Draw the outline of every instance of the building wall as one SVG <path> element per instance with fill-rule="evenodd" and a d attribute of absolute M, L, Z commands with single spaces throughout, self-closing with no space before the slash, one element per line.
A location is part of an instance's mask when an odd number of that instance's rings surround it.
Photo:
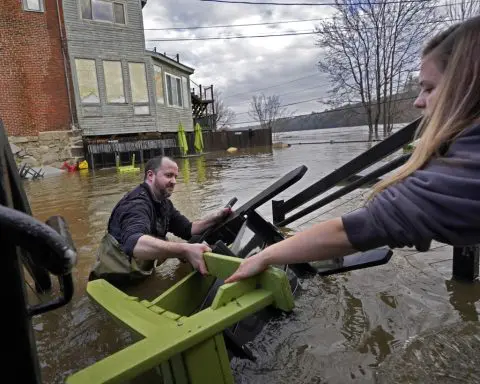
<path fill-rule="evenodd" d="M 83 19 L 81 15 L 80 2 L 76 0 L 64 0 L 64 12 L 68 43 L 68 49 L 72 66 L 72 73 L 74 82 L 76 109 L 77 107 L 79 126 L 83 131 L 84 136 L 89 136 L 173 131 L 178 129 L 179 118 L 184 124 L 185 129 L 189 130 L 193 129 L 191 108 L 180 111 L 174 108 L 157 107 L 154 83 L 154 76 L 152 58 L 145 50 L 142 11 L 140 0 L 114 0 L 124 5 L 126 21 L 126 25 Z M 78 80 L 75 64 L 75 59 L 91 59 L 95 60 L 100 103 L 87 105 L 82 104 L 79 95 Z M 135 115 L 134 111 L 128 66 L 130 62 L 145 63 L 149 103 L 149 115 Z M 104 60 L 121 61 L 125 95 L 125 103 L 119 104 L 107 103 L 104 69 Z"/>
<path fill-rule="evenodd" d="M 162 77 L 164 82 L 163 87 L 163 97 L 164 103 L 158 103 L 157 95 L 154 96 L 156 125 L 158 132 L 168 132 L 177 131 L 180 121 L 186 131 L 193 131 L 193 122 L 190 89 L 190 79 L 188 74 L 171 65 L 152 57 L 149 67 L 151 73 L 149 76 L 152 80 L 152 87 L 154 90 L 154 95 L 156 92 L 154 81 L 154 65 L 160 66 L 162 69 Z M 169 106 L 167 102 L 166 86 L 165 77 L 165 73 L 167 73 L 179 77 L 186 77 L 188 82 L 187 88 L 189 93 L 187 99 L 189 103 L 182 108 Z"/>
<path fill-rule="evenodd" d="M 0 8 L 0 117 L 3 121 L 9 136 L 38 136 L 39 132 L 69 130 L 71 126 L 71 114 L 69 106 L 67 87 L 59 26 L 56 0 L 44 0 L 45 12 L 24 11 L 21 0 L 2 0 Z"/>

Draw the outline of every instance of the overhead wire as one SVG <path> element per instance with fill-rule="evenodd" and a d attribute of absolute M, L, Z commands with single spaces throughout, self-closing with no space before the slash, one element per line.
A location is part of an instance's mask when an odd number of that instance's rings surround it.
<path fill-rule="evenodd" d="M 278 96 L 279 97 L 292 94 L 299 93 L 300 93 L 311 90 L 316 89 L 325 85 L 326 84 L 318 84 L 318 85 L 293 91 L 282 93 L 276 96 Z M 247 104 L 251 102 L 251 100 L 247 100 L 245 101 L 244 101 L 235 105 L 236 106 Z M 243 112 L 236 115 L 247 113 L 248 112 Z M 319 74 L 321 74 L 320 71 Z"/>
<path fill-rule="evenodd" d="M 299 36 L 319 34 L 319 31 L 292 31 L 294 32 L 289 32 L 273 34 L 240 35 L 230 36 L 212 36 L 202 37 L 170 38 L 144 38 L 145 42 L 170 42 L 193 41 L 224 40 L 255 38 L 281 37 L 290 36 Z M 67 38 L 67 41 L 76 42 L 104 42 L 106 43 L 111 42 L 113 43 L 119 40 L 127 42 L 129 41 L 134 42 L 138 41 L 138 39 L 122 39 L 117 36 L 116 38 L 107 39 L 93 38 Z M 410 23 L 409 26 L 418 26 L 422 25 L 446 23 L 459 21 L 463 20 L 458 18 L 456 19 L 444 19 L 432 20 L 415 23 Z M 364 30 L 377 29 L 381 30 L 385 28 L 394 28 L 399 26 L 393 25 L 387 25 L 376 27 L 365 27 L 365 26 L 357 28 L 356 30 L 360 31 Z M 338 29 L 348 31 L 354 29 L 349 27 L 337 27 Z"/>
<path fill-rule="evenodd" d="M 334 2 L 275 2 L 253 1 L 240 0 L 236 1 L 230 0 L 198 0 L 201 2 L 210 2 L 230 4 L 249 5 L 263 5 L 286 6 L 333 6 L 338 5 Z M 426 2 L 426 0 L 390 0 L 386 1 L 366 2 L 353 2 L 343 4 L 349 6 L 358 6 L 365 5 L 372 6 L 376 5 L 393 4 L 418 3 Z"/>
<path fill-rule="evenodd" d="M 337 108 L 332 110 L 318 112 L 314 114 L 322 114 L 333 113 L 337 112 L 358 109 L 364 107 L 361 105 L 356 105 L 358 106 L 353 106 Z M 371 103 L 372 106 L 387 104 L 385 103 L 389 102 L 410 101 L 416 99 L 416 95 L 411 97 L 402 98 L 390 101 L 382 101 L 378 103 L 376 102 Z M 321 104 L 320 98 L 318 97 L 312 99 L 294 102 L 287 104 L 280 105 L 279 107 L 285 107 L 293 105 L 296 105 L 313 101 L 318 100 Z M 241 122 L 235 123 L 230 124 L 241 124 L 254 123 L 258 123 L 258 121 L 254 120 L 252 121 Z M 301 117 L 302 115 L 292 116 L 292 118 L 297 117 Z M 243 112 L 236 115 L 244 114 L 250 112 Z"/>
<path fill-rule="evenodd" d="M 204 37 L 170 38 L 155 39 L 153 38 L 146 38 L 145 41 L 152 42 L 170 42 L 193 41 L 222 40 L 242 39 L 253 38 L 281 37 L 290 36 L 299 36 L 319 34 L 321 31 L 316 30 L 314 31 L 301 31 L 289 32 L 274 34 L 243 35 L 229 36 Z M 412 23 L 408 24 L 409 27 L 413 27 L 422 25 L 437 24 L 459 21 L 462 19 L 440 19 L 438 20 L 433 20 L 416 23 Z M 391 24 L 393 25 L 387 25 L 376 27 L 360 27 L 355 29 L 359 31 L 366 30 L 382 30 L 388 28 L 398 28 L 398 26 Z M 346 27 L 335 27 L 339 30 L 347 31 L 355 30 L 352 28 Z"/>
<path fill-rule="evenodd" d="M 334 21 L 338 18 L 334 16 L 335 17 L 317 18 L 304 19 L 288 20 L 284 20 L 269 22 L 248 23 L 238 24 L 209 25 L 189 26 L 174 26 L 159 28 L 144 28 L 145 31 L 164 31 L 187 30 L 204 29 L 227 28 L 270 25 L 286 24 L 295 23 L 299 23 L 313 21 Z M 442 8 L 448 6 L 458 5 L 462 5 L 464 3 L 458 2 L 459 3 L 439 4 L 433 4 L 429 6 L 425 7 L 425 9 L 429 9 Z M 453 19 L 449 21 L 451 21 L 462 20 L 460 19 Z M 387 1 L 386 4 L 390 4 Z M 448 21 L 450 20 L 443 20 Z"/>
<path fill-rule="evenodd" d="M 238 24 L 215 25 L 199 26 L 190 26 L 176 27 L 154 28 L 144 28 L 144 30 L 149 31 L 157 31 L 180 30 L 186 30 L 203 29 L 226 28 L 228 28 L 254 26 L 275 25 L 282 24 L 297 23 L 313 21 L 320 21 L 325 19 L 319 18 L 314 18 L 312 19 L 288 20 L 283 21 L 271 22 L 252 23 Z"/>
<path fill-rule="evenodd" d="M 252 94 L 252 93 L 277 87 L 278 86 L 288 84 L 299 81 L 304 79 L 309 78 L 320 75 L 321 74 L 320 72 L 316 72 L 316 73 L 311 74 L 297 78 L 284 82 L 279 83 L 271 86 L 266 87 L 248 91 L 238 93 L 224 97 L 224 99 L 240 96 L 246 94 Z"/>

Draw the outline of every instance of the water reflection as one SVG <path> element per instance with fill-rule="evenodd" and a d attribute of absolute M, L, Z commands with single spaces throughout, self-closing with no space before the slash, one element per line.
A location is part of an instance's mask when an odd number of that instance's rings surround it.
<path fill-rule="evenodd" d="M 348 343 L 352 346 L 358 345 L 360 339 L 367 331 L 369 327 L 368 320 L 364 311 L 362 303 L 360 299 L 353 296 L 346 288 L 343 289 L 344 295 L 344 314 L 342 320 L 342 333 Z"/>
<path fill-rule="evenodd" d="M 449 373 L 447 362 L 441 371 L 435 366 L 435 355 L 450 356 L 455 364 L 473 373 L 469 380 L 478 379 L 480 342 L 476 323 L 468 328 L 463 321 L 478 321 L 479 286 L 453 282 L 431 272 L 417 269 L 399 252 L 384 266 L 333 276 L 301 280 L 295 299 L 296 307 L 293 313 L 273 319 L 249 346 L 257 357 L 256 362 L 234 359 L 232 368 L 238 383 L 320 383 L 373 382 L 378 363 L 384 382 L 408 382 L 409 378 L 418 378 L 417 382 L 428 382 L 435 372 Z M 64 308 L 33 318 L 44 383 L 61 383 L 70 374 L 130 344 L 133 337 L 91 302 L 85 292 L 87 278 L 112 208 L 124 194 L 136 186 L 143 178 L 143 172 L 119 174 L 113 169 L 69 174 L 24 184 L 35 216 L 44 222 L 50 215 L 60 214 L 66 218 L 79 254 L 78 264 L 74 271 L 75 294 L 71 303 Z M 233 197 L 238 197 L 238 206 L 301 164 L 308 166 L 306 176 L 276 198 L 286 200 L 366 149 L 367 143 L 323 145 L 301 145 L 279 150 L 263 149 L 233 153 L 214 153 L 178 160 L 180 175 L 172 200 L 176 207 L 189 218 L 196 219 L 222 206 Z M 128 293 L 150 299 L 157 296 L 189 271 L 188 265 L 169 260 L 156 271 L 156 275 L 141 287 L 136 287 Z M 310 220 L 305 227 L 324 219 L 347 212 L 362 204 L 361 198 L 350 195 L 325 207 L 321 217 L 317 212 L 291 224 L 284 232 L 289 235 L 299 230 L 301 223 Z M 314 135 L 320 140 L 337 136 L 352 140 L 358 136 L 358 127 L 342 130 L 289 133 L 293 136 Z M 271 205 L 267 203 L 256 211 L 271 220 Z M 436 340 L 424 336 L 432 330 L 440 330 L 442 337 Z M 429 356 L 419 360 L 415 357 L 418 351 Z M 458 359 L 449 352 L 455 349 L 459 348 Z M 445 248 L 446 255 L 451 255 L 451 249 Z M 31 300 L 37 299 L 30 291 Z"/>
<path fill-rule="evenodd" d="M 480 383 L 480 367 L 477 362 L 480 351 L 480 325 L 476 322 L 467 322 L 465 323 L 457 323 L 431 330 L 420 335 L 409 341 L 403 350 L 391 356 L 381 365 L 376 378 L 378 383 L 460 383 Z"/>
<path fill-rule="evenodd" d="M 480 299 L 480 282 L 476 281 L 473 283 L 452 280 L 445 280 L 446 288 L 450 295 L 450 302 L 452 305 L 458 312 L 463 321 L 478 321 L 478 312 L 475 305 Z"/>
<path fill-rule="evenodd" d="M 206 160 L 204 156 L 200 157 L 196 158 L 195 162 L 196 160 L 197 183 L 200 184 L 204 183 L 206 180 Z"/>
<path fill-rule="evenodd" d="M 380 326 L 375 327 L 377 328 L 372 329 L 369 333 L 368 337 L 363 341 L 358 349 L 362 353 L 370 353 L 376 356 L 376 360 L 377 364 L 383 361 L 391 352 L 391 343 L 394 339 L 393 335 L 386 331 Z"/>
<path fill-rule="evenodd" d="M 187 185 L 190 183 L 190 159 L 188 158 L 182 158 L 180 162 L 180 168 L 181 174 L 183 178 L 183 183 Z"/>

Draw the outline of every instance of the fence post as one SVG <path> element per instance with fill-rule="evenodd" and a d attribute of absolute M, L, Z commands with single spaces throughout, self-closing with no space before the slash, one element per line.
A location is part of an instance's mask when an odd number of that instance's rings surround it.
<path fill-rule="evenodd" d="M 453 258 L 453 278 L 457 280 L 472 281 L 478 277 L 479 273 L 479 265 L 480 245 L 472 245 L 474 246 L 458 247 L 454 247 Z"/>

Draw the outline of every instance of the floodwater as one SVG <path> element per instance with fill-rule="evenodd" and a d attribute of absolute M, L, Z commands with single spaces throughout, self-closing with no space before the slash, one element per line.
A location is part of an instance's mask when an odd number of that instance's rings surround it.
<path fill-rule="evenodd" d="M 466 284 L 452 281 L 448 262 L 452 252 L 450 247 L 435 244 L 434 262 L 422 264 L 423 256 L 410 249 L 397 250 L 388 265 L 323 278 L 317 277 L 303 280 L 295 295 L 296 308 L 292 314 L 272 320 L 248 346 L 258 358 L 255 362 L 234 359 L 231 364 L 237 383 L 434 383 L 472 383 L 480 381 L 480 344 L 478 318 L 480 287 L 477 283 Z M 35 217 L 45 221 L 50 215 L 62 215 L 68 222 L 79 256 L 78 263 L 74 271 L 75 297 L 67 306 L 33 319 L 44 383 L 62 383 L 67 376 L 132 343 L 132 336 L 89 300 L 85 293 L 87 278 L 94 260 L 96 248 L 104 233 L 111 210 L 121 196 L 141 182 L 141 174 L 118 174 L 113 170 L 98 170 L 94 172 L 66 174 L 24 184 Z M 235 195 L 238 199 L 238 206 L 296 167 L 304 164 L 309 168 L 304 178 L 277 197 L 287 199 L 368 148 L 370 143 L 296 144 L 284 149 L 259 149 L 232 154 L 214 153 L 195 158 L 179 159 L 180 175 L 172 200 L 177 208 L 189 218 L 195 219 L 221 207 Z M 364 127 L 283 133 L 277 138 L 289 143 L 360 140 L 368 136 Z M 291 224 L 288 229 L 293 233 L 314 223 L 349 211 L 361 205 L 367 190 L 359 190 Z M 189 271 L 189 266 L 172 260 L 167 262 L 157 270 L 157 277 L 137 294 L 149 298 L 156 297 Z M 271 220 L 271 206 L 268 202 L 257 211 Z M 30 301 L 47 300 L 49 296 L 37 297 L 29 290 Z M 444 264 L 443 269 L 434 268 L 436 262 Z"/>

